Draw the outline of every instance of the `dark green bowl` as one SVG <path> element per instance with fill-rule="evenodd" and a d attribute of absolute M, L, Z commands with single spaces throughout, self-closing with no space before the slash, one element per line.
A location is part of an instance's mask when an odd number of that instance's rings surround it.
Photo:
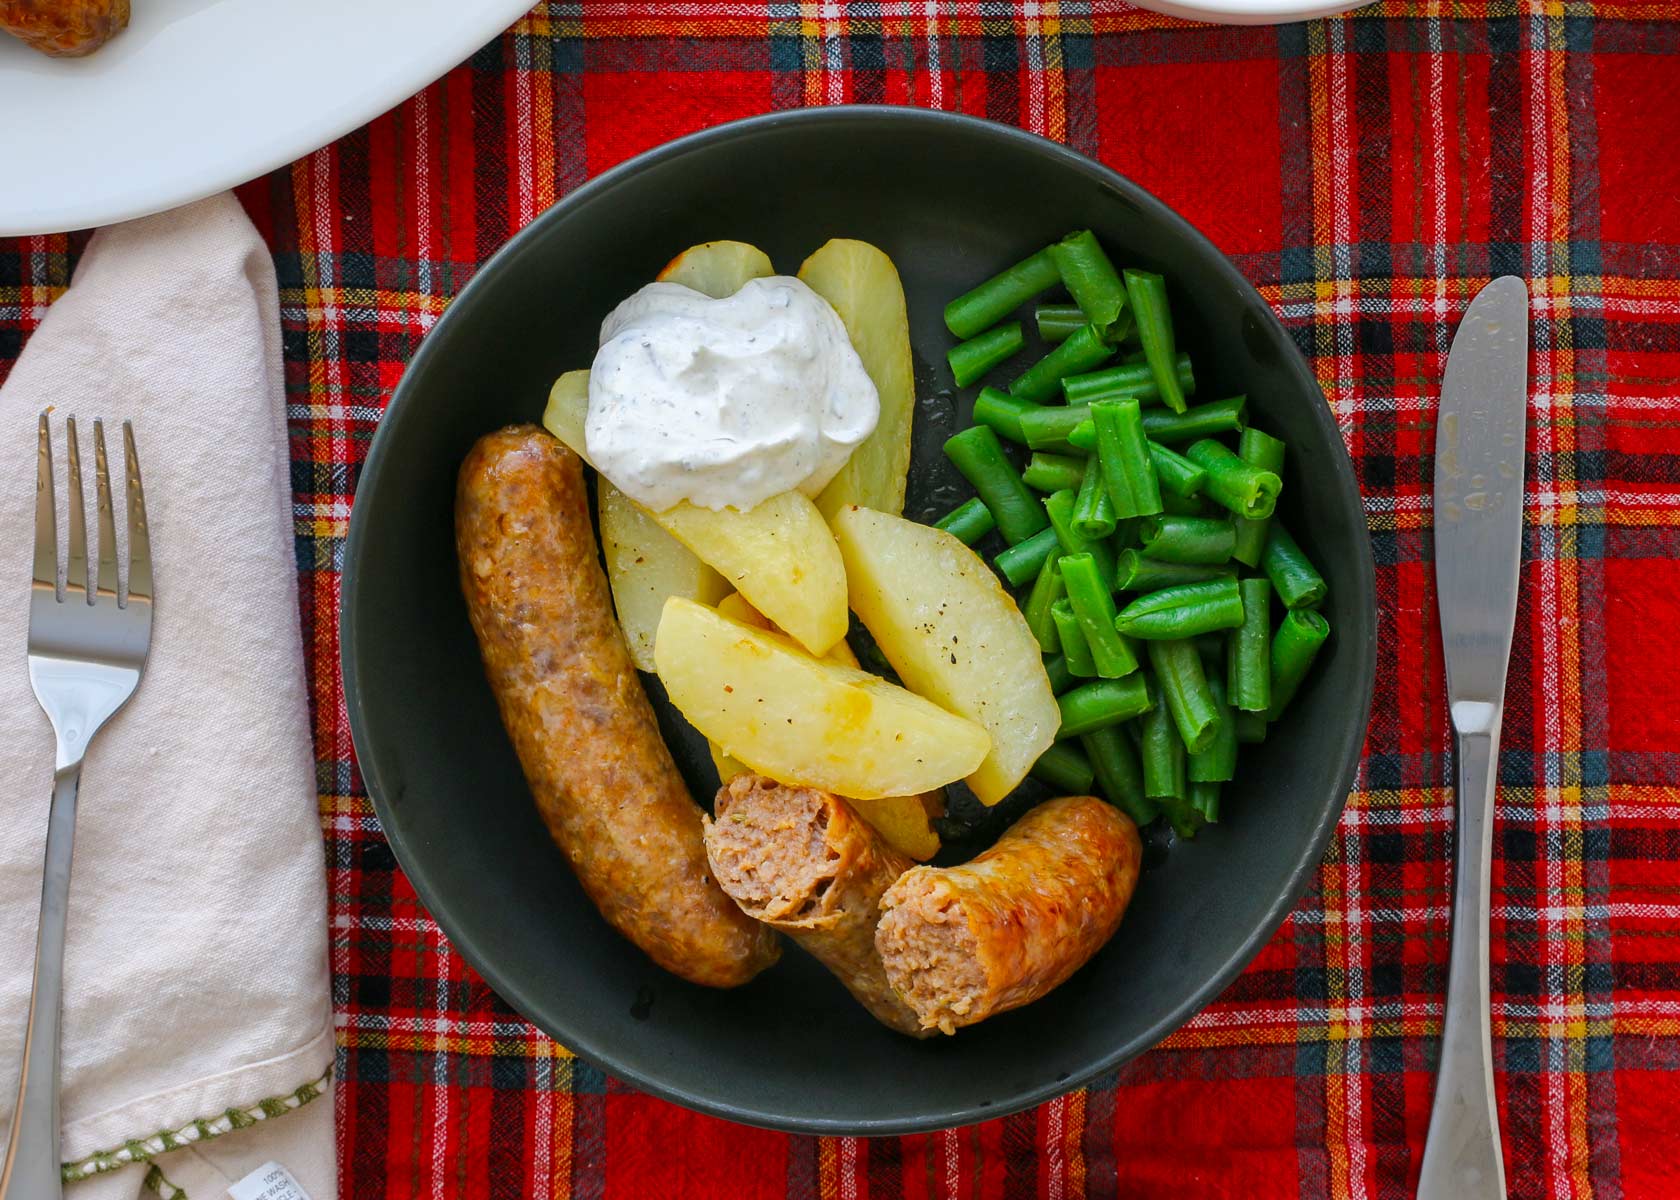
<path fill-rule="evenodd" d="M 343 666 L 349 718 L 361 769 L 396 856 L 453 944 L 507 1001 L 547 1033 L 612 1074 L 675 1102 L 740 1121 L 802 1132 L 886 1134 L 973 1122 L 1049 1099 L 1148 1049 L 1216 996 L 1271 936 L 1309 882 L 1349 792 L 1364 735 L 1374 673 L 1374 571 L 1358 489 L 1335 423 L 1307 367 L 1268 307 L 1226 258 L 1188 224 L 1134 184 L 1066 148 L 1001 125 L 928 111 L 855 107 L 799 111 L 738 122 L 673 142 L 604 174 L 547 211 L 486 264 L 426 338 L 393 397 L 359 480 L 344 571 Z M 1284 514 L 1329 581 L 1333 639 L 1290 713 L 1264 745 L 1244 748 L 1239 781 L 1226 788 L 1223 823 L 1148 869 L 1120 933 L 1086 969 L 1044 1000 L 949 1038 L 917 1043 L 882 1029 L 828 975 L 796 950 L 750 986 L 722 993 L 688 985 L 662 972 L 605 924 L 582 894 L 538 818 L 484 681 L 456 579 L 451 507 L 456 468 L 477 436 L 508 422 L 538 420 L 554 377 L 591 361 L 600 318 L 688 244 L 727 237 L 759 244 L 786 273 L 830 236 L 860 237 L 884 248 L 898 264 L 908 298 L 921 402 L 909 515 L 926 518 L 961 496 L 937 449 L 956 421 L 940 308 L 947 299 L 1069 230 L 1090 226 L 1118 260 L 1167 274 L 1182 346 L 1193 354 L 1202 398 L 1247 392 L 1255 420 L 1290 444 Z M 697 796 L 716 786 L 705 752 L 653 689 L 669 736 Z"/>

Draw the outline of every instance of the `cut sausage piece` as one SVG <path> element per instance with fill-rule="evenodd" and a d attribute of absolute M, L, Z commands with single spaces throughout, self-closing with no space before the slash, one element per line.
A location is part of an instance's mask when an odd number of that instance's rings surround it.
<path fill-rule="evenodd" d="M 1135 889 L 1141 862 L 1141 844 L 1135 824 L 1113 807 L 1091 796 L 1051 799 L 1027 813 L 989 849 L 966 864 L 948 868 L 916 867 L 900 877 L 882 898 L 883 915 L 876 932 L 876 946 L 891 986 L 925 1026 L 947 1033 L 1040 998 L 1070 977 L 1112 936 Z"/>
<path fill-rule="evenodd" d="M 610 923 L 665 969 L 697 984 L 724 988 L 745 983 L 776 959 L 780 949 L 771 931 L 746 917 L 712 880 L 704 853 L 700 809 L 688 794 L 666 747 L 612 611 L 590 520 L 581 460 L 551 435 L 526 424 L 482 437 L 462 464 L 457 489 L 456 532 L 462 587 L 492 690 L 543 820 L 591 899 Z"/>
<path fill-rule="evenodd" d="M 783 785 L 758 774 L 739 775 L 717 793 L 714 818 L 706 823 L 706 848 L 716 879 L 745 913 L 786 934 L 828 968 L 878 1020 L 897 1031 L 918 1036 L 927 1035 L 915 1013 L 892 992 L 874 945 L 881 895 L 913 862 L 888 844 L 847 802 L 825 791 Z"/>

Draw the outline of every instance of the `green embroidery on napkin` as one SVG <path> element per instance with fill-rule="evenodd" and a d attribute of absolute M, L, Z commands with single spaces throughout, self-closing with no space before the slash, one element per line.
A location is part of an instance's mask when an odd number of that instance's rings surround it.
<path fill-rule="evenodd" d="M 189 1121 L 178 1128 L 161 1130 L 146 1137 L 127 1140 L 118 1149 L 95 1152 L 78 1161 L 64 1163 L 61 1168 L 62 1181 L 70 1183 L 138 1163 L 148 1163 L 158 1155 L 204 1141 L 284 1115 L 322 1096 L 331 1076 L 331 1066 L 319 1076 L 304 1083 L 290 1093 L 263 1099 L 243 1108 L 231 1108 L 216 1116 Z M 165 1200 L 185 1200 L 186 1193 L 169 1182 L 153 1164 L 143 1181 L 143 1185 L 158 1193 Z"/>

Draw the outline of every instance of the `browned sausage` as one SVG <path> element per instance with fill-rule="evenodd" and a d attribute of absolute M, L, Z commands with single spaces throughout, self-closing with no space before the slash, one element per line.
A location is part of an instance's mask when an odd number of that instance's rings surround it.
<path fill-rule="evenodd" d="M 948 868 L 917 867 L 904 874 L 885 894 L 875 942 L 891 986 L 926 1026 L 948 1032 L 1040 998 L 1067 979 L 1112 936 L 1134 891 L 1141 863 L 1141 844 L 1135 824 L 1115 808 L 1091 796 L 1051 799 L 1026 814 L 989 849 L 964 865 Z"/>
<path fill-rule="evenodd" d="M 607 920 L 662 967 L 694 983 L 725 988 L 745 983 L 777 958 L 780 949 L 771 931 L 746 917 L 710 877 L 702 839 L 701 811 L 684 789 L 614 619 L 589 515 L 580 458 L 536 426 L 522 425 L 487 435 L 474 446 L 460 469 L 456 508 L 456 533 L 462 585 L 492 690 L 544 821 L 587 892 Z"/>
<path fill-rule="evenodd" d="M 900 1032 L 925 1037 L 916 1014 L 895 995 L 887 980 L 873 940 L 882 894 L 913 862 L 889 845 L 844 801 L 824 791 L 783 785 L 760 775 L 742 774 L 719 791 L 713 819 L 706 822 L 706 847 L 715 877 L 745 913 L 786 934 L 828 968 L 879 1021 Z"/>
<path fill-rule="evenodd" d="M 97 49 L 126 27 L 130 13 L 129 0 L 0 0 L 0 27 L 46 54 L 59 57 L 83 56 Z"/>

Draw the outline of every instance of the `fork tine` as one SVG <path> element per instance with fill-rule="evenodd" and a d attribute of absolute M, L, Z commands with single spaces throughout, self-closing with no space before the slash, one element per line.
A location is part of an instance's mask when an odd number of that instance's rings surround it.
<path fill-rule="evenodd" d="M 79 439 L 74 416 L 66 418 L 66 436 L 68 451 L 68 519 L 69 523 L 66 583 L 66 599 L 87 603 L 91 598 L 88 594 L 88 562 L 83 488 L 79 456 Z"/>
<path fill-rule="evenodd" d="M 148 525 L 143 488 L 131 423 L 125 420 L 123 424 L 128 506 L 129 564 L 128 599 L 150 600 L 153 588 Z"/>
<path fill-rule="evenodd" d="M 37 488 L 33 577 L 34 587 L 48 589 L 57 598 L 57 543 L 51 446 L 47 414 L 43 412 L 39 417 L 38 434 Z"/>
<path fill-rule="evenodd" d="M 98 574 L 97 578 L 98 598 L 117 598 L 118 580 L 113 505 L 110 487 L 107 454 L 102 421 L 96 418 L 94 424 L 98 521 Z"/>

